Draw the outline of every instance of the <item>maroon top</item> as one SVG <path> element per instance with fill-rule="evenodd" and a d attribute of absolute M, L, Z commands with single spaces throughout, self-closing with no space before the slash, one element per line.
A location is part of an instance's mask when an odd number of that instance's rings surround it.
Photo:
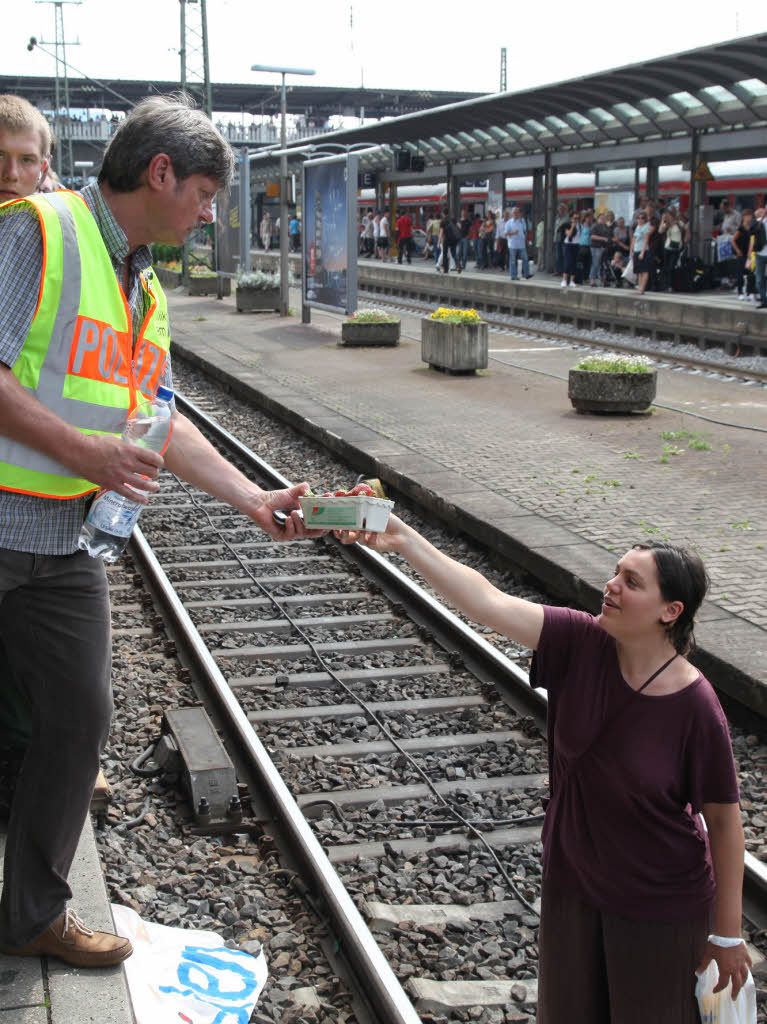
<path fill-rule="evenodd" d="M 662 921 L 688 920 L 703 914 L 714 902 L 715 884 L 706 835 L 697 816 L 704 803 L 738 803 L 739 794 L 727 722 L 711 685 L 702 675 L 678 693 L 657 696 L 636 693 L 621 676 L 615 640 L 589 614 L 565 608 L 545 607 L 544 624 L 531 672 L 531 684 L 548 690 L 548 724 L 550 796 L 543 831 L 543 871 L 545 880 L 578 895 L 591 906 L 632 918 Z"/>

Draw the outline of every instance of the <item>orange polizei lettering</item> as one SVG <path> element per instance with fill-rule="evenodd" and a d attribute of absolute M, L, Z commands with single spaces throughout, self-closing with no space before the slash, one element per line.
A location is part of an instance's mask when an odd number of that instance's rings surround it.
<path fill-rule="evenodd" d="M 153 396 L 160 382 L 166 361 L 166 354 L 162 349 L 145 339 L 141 345 L 137 360 L 137 386 L 146 396 Z"/>
<path fill-rule="evenodd" d="M 68 368 L 69 374 L 99 381 L 103 381 L 127 387 L 130 362 L 130 343 L 126 332 L 118 332 L 109 324 L 79 315 L 76 321 Z"/>

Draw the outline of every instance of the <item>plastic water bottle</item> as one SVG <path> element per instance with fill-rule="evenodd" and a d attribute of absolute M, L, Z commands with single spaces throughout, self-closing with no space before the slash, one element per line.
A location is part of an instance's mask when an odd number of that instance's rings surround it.
<path fill-rule="evenodd" d="M 109 563 L 115 562 L 123 552 L 142 509 L 143 505 L 108 489 L 102 489 L 97 492 L 81 530 L 78 543 L 79 548 L 86 551 L 93 557 L 100 557 Z M 160 385 L 153 400 L 142 399 L 128 418 L 122 437 L 124 441 L 147 448 L 159 453 L 164 450 L 171 433 L 171 401 L 173 397 L 173 390 Z"/>

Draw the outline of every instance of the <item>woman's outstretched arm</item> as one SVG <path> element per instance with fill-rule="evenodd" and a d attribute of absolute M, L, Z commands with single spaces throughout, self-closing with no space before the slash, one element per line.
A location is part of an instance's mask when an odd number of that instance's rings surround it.
<path fill-rule="evenodd" d="M 392 514 L 385 533 L 373 533 L 358 531 L 337 531 L 336 535 L 347 545 L 357 541 L 381 553 L 397 552 L 446 600 L 473 621 L 483 624 L 524 646 L 536 650 L 540 637 L 544 617 L 543 606 L 503 593 L 478 572 L 452 559 L 437 549 L 416 531 Z"/>

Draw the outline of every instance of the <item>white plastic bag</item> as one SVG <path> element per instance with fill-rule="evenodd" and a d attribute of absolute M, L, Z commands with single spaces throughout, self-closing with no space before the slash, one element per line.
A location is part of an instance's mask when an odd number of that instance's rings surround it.
<path fill-rule="evenodd" d="M 130 939 L 134 948 L 133 955 L 125 961 L 126 976 L 137 1024 L 157 1024 L 161 1021 L 192 1021 L 196 1024 L 247 1024 L 266 983 L 268 970 L 263 951 L 256 958 L 242 951 L 226 948 L 220 936 L 214 933 L 168 927 L 143 920 L 130 908 L 113 904 L 111 908 L 117 933 Z"/>
<path fill-rule="evenodd" d="M 636 274 L 634 271 L 633 256 L 628 262 L 626 266 L 623 270 L 621 280 L 631 284 L 636 284 L 637 278 Z"/>
<path fill-rule="evenodd" d="M 731 994 L 731 982 L 721 991 L 714 994 L 713 989 L 719 980 L 719 974 L 717 962 L 713 959 L 703 973 L 696 973 L 697 981 L 695 992 L 699 1007 L 702 1024 L 757 1024 L 755 984 L 749 970 L 746 983 L 738 993 L 737 999 L 733 1000 Z"/>

